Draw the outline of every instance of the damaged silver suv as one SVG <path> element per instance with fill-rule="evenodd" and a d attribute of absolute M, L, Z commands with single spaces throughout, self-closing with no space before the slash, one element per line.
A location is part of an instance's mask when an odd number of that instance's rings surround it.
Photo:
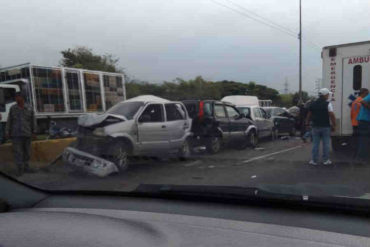
<path fill-rule="evenodd" d="M 63 161 L 73 166 L 81 168 L 85 171 L 100 176 L 104 176 L 127 169 L 129 156 L 151 156 L 160 157 L 171 154 L 175 154 L 185 158 L 189 156 L 191 152 L 190 139 L 191 120 L 184 105 L 180 102 L 174 102 L 154 96 L 147 95 L 145 96 L 139 96 L 119 103 L 111 108 L 105 114 L 92 114 L 81 116 L 78 120 L 79 129 L 77 141 L 74 147 L 70 147 L 66 148 L 63 154 Z"/>

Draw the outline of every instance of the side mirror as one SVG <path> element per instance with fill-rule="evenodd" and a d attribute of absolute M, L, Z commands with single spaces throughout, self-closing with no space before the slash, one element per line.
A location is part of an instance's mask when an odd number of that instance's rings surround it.
<path fill-rule="evenodd" d="M 141 115 L 138 121 L 140 123 L 150 122 L 151 121 L 151 117 L 148 115 Z"/>
<path fill-rule="evenodd" d="M 246 118 L 246 115 L 243 113 L 242 112 L 239 116 L 239 118 Z"/>

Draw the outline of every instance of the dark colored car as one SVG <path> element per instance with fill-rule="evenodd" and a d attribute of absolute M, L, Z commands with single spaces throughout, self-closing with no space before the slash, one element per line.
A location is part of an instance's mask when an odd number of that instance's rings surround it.
<path fill-rule="evenodd" d="M 206 146 L 207 151 L 211 153 L 217 153 L 221 148 L 223 144 L 228 144 L 233 143 L 237 144 L 237 147 L 242 149 L 247 147 L 248 145 L 255 146 L 256 144 L 256 139 L 257 129 L 252 120 L 245 117 L 245 115 L 240 113 L 234 105 L 228 103 L 212 100 L 187 100 L 182 102 L 184 103 L 190 116 L 193 120 L 192 125 L 193 141 L 193 145 L 198 146 Z"/>
<path fill-rule="evenodd" d="M 264 107 L 263 109 L 268 113 L 270 117 L 274 124 L 274 125 L 278 132 L 278 134 L 288 134 L 292 136 L 296 135 L 296 121 L 294 117 L 287 111 L 282 108 L 278 107 Z"/>

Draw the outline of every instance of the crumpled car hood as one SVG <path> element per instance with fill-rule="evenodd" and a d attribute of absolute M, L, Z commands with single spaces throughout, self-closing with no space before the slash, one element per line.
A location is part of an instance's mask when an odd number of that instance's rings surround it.
<path fill-rule="evenodd" d="M 105 114 L 101 114 L 91 113 L 93 114 L 88 114 L 80 116 L 78 119 L 78 125 L 85 127 L 89 127 L 100 124 L 101 123 L 110 117 L 117 118 L 121 120 L 127 121 L 127 120 L 124 116 L 113 114 L 103 113 Z"/>

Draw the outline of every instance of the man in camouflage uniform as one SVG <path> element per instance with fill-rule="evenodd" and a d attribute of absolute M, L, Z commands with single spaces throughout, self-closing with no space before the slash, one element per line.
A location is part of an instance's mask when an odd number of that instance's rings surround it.
<path fill-rule="evenodd" d="M 31 144 L 31 138 L 34 137 L 35 129 L 35 124 L 34 113 L 31 107 L 25 103 L 23 95 L 21 93 L 17 92 L 15 96 L 16 104 L 11 107 L 9 113 L 6 128 L 6 133 L 7 137 L 12 139 L 14 159 L 17 166 L 18 176 L 20 176 L 25 172 L 31 172 L 29 165 L 30 154 Z"/>

